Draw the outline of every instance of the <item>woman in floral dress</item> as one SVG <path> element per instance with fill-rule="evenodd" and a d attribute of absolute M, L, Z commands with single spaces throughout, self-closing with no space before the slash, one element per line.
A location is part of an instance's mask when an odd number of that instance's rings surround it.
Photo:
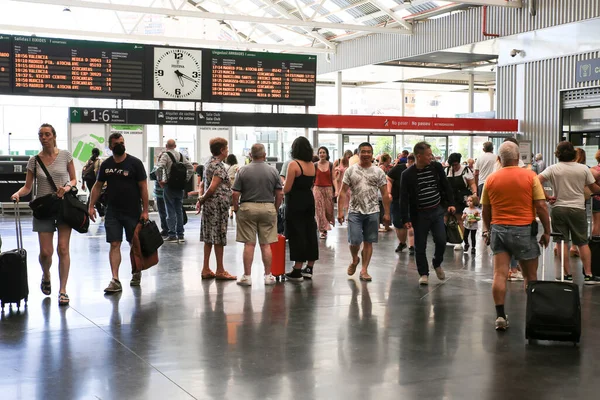
<path fill-rule="evenodd" d="M 235 280 L 236 276 L 231 275 L 224 269 L 223 262 L 224 247 L 227 243 L 227 227 L 232 195 L 231 184 L 223 161 L 228 155 L 228 141 L 223 138 L 212 138 L 209 143 L 212 156 L 205 166 L 202 187 L 203 194 L 198 201 L 198 207 L 202 209 L 200 240 L 204 242 L 204 261 L 201 275 L 202 279 Z M 216 273 L 211 270 L 209 264 L 210 255 L 214 245 L 217 264 Z"/>

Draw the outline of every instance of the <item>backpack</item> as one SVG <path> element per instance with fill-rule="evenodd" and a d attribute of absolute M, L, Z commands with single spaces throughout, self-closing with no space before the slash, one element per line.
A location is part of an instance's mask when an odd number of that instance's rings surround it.
<path fill-rule="evenodd" d="M 93 161 L 90 159 L 83 168 L 82 175 L 83 178 L 95 178 L 96 176 L 95 171 L 94 173 L 96 161 L 97 160 Z"/>
<path fill-rule="evenodd" d="M 178 190 L 184 190 L 187 182 L 187 168 L 183 162 L 183 156 L 180 152 L 180 160 L 176 161 L 174 156 L 169 152 L 165 153 L 170 157 L 172 161 L 172 165 L 169 173 L 168 182 L 168 186 L 173 189 Z"/>

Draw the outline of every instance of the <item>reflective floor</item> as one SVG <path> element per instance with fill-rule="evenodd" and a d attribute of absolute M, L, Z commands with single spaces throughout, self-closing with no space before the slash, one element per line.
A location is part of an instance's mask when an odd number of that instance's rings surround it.
<path fill-rule="evenodd" d="M 432 275 L 429 287 L 418 287 L 415 262 L 406 252 L 397 255 L 394 233 L 382 233 L 369 270 L 374 282 L 364 283 L 345 275 L 350 256 L 346 243 L 346 226 L 335 228 L 322 243 L 314 280 L 264 287 L 258 251 L 254 264 L 252 288 L 241 288 L 233 282 L 200 281 L 202 247 L 199 241 L 199 219 L 190 215 L 185 244 L 165 244 L 160 251 L 161 263 L 144 273 L 141 288 L 129 288 L 130 266 L 127 244 L 123 247 L 122 294 L 104 296 L 103 290 L 109 281 L 108 250 L 102 225 L 93 225 L 90 234 L 73 234 L 71 245 L 72 268 L 69 283 L 70 307 L 59 308 L 57 260 L 52 270 L 53 295 L 45 298 L 39 288 L 41 273 L 37 259 L 37 237 L 31 231 L 31 217 L 24 218 L 25 245 L 28 250 L 30 297 L 26 311 L 5 310 L 0 321 L 0 399 L 474 399 L 530 399 L 596 398 L 596 357 L 600 350 L 600 288 L 582 288 L 583 333 L 581 346 L 543 342 L 528 346 L 524 338 L 525 294 L 520 283 L 510 283 L 505 306 L 512 326 L 505 334 L 494 331 L 495 312 L 491 296 L 491 257 L 479 243 L 476 256 L 446 248 L 447 281 L 441 283 Z M 225 252 L 226 267 L 231 273 L 242 274 L 242 246 L 234 244 L 235 230 L 231 225 Z M 15 247 L 13 219 L 0 216 L 3 251 Z M 547 269 L 547 278 L 552 278 L 553 268 Z"/>

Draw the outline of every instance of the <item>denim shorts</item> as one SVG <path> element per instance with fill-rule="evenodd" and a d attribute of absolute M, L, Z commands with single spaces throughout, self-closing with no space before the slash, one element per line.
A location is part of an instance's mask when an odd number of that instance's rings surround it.
<path fill-rule="evenodd" d="M 117 211 L 111 210 L 110 207 L 107 211 L 104 222 L 106 234 L 106 240 L 108 243 L 117 242 L 123 242 L 123 230 L 125 230 L 125 236 L 127 241 L 131 243 L 132 237 L 139 220 L 140 216 L 133 216 Z"/>
<path fill-rule="evenodd" d="M 64 224 L 59 216 L 52 219 L 38 219 L 34 217 L 32 222 L 33 232 L 56 232 L 58 225 Z"/>
<path fill-rule="evenodd" d="M 540 249 L 536 236 L 531 235 L 531 225 L 521 226 L 499 225 L 491 225 L 491 232 L 490 246 L 494 255 L 502 253 L 508 253 L 513 256 L 516 260 L 530 260 L 540 257 Z"/>
<path fill-rule="evenodd" d="M 379 218 L 379 213 L 366 214 L 362 214 L 354 212 L 350 212 L 348 215 L 348 240 L 351 245 L 359 245 L 364 242 L 373 243 L 378 243 Z"/>

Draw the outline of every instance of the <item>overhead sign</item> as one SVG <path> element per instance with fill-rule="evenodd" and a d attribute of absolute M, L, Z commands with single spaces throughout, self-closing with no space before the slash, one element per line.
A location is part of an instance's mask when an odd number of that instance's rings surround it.
<path fill-rule="evenodd" d="M 0 93 L 9 93 L 12 91 L 11 78 L 11 37 L 6 35 L 0 35 Z"/>
<path fill-rule="evenodd" d="M 122 109 L 111 109 L 73 107 L 68 110 L 70 123 L 92 123 L 109 124 L 113 123 L 126 124 L 157 125 L 219 126 L 244 126 L 267 127 L 283 127 L 316 128 L 318 116 L 313 114 L 279 114 L 257 113 L 246 113 L 202 111 L 168 110 Z"/>
<path fill-rule="evenodd" d="M 518 132 L 518 120 L 490 119 L 462 118 L 439 118 L 405 117 L 367 116 L 345 115 L 318 115 L 318 129 L 331 128 L 368 129 L 397 130 L 418 130 L 441 131 L 472 131 L 495 132 Z"/>
<path fill-rule="evenodd" d="M 13 41 L 14 71 L 15 80 L 14 87 L 15 94 L 99 97 L 114 98 L 142 98 L 144 94 L 144 45 L 129 44 L 21 36 L 14 36 Z"/>
<path fill-rule="evenodd" d="M 585 82 L 589 81 L 600 80 L 600 59 L 592 59 L 586 60 L 578 61 L 576 65 L 576 83 Z"/>

